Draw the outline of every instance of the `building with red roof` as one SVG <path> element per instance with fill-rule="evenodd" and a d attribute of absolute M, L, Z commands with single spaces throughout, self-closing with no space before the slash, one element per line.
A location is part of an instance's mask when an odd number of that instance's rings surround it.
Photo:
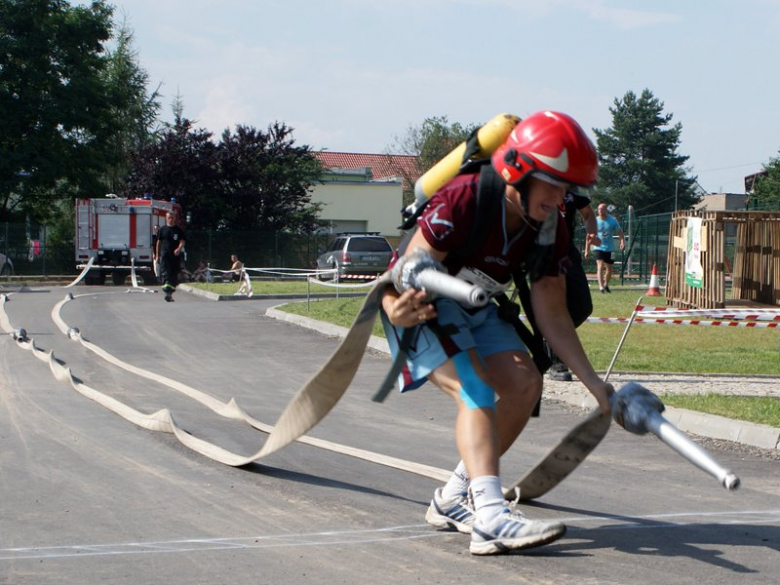
<path fill-rule="evenodd" d="M 353 153 L 321 151 L 314 153 L 325 168 L 321 184 L 314 187 L 312 201 L 323 205 L 320 217 L 326 224 L 325 230 L 333 234 L 347 232 L 377 232 L 390 237 L 398 236 L 404 190 L 411 191 L 418 176 L 416 157 L 403 155 Z"/>
<path fill-rule="evenodd" d="M 417 157 L 409 155 L 373 154 L 322 151 L 314 153 L 328 171 L 367 169 L 372 181 L 402 181 L 404 189 L 412 190 L 414 183 L 420 174 L 417 164 Z"/>

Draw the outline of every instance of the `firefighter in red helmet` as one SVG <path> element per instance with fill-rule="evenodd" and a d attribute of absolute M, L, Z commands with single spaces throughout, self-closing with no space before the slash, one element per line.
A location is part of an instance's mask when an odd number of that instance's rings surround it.
<path fill-rule="evenodd" d="M 564 275 L 567 265 L 568 229 L 558 216 L 567 188 L 594 185 L 598 174 L 596 149 L 577 122 L 564 113 L 545 111 L 531 115 L 518 124 L 479 172 L 457 175 L 434 194 L 418 220 L 418 226 L 403 255 L 424 254 L 441 263 L 450 274 L 483 287 L 492 295 L 499 296 L 524 269 L 532 278 L 530 297 L 537 324 L 550 345 L 591 392 L 604 412 L 610 412 L 609 397 L 614 389 L 597 375 L 585 354 L 566 307 Z M 429 380 L 453 398 L 457 405 L 456 442 L 462 459 L 447 484 L 437 489 L 425 517 L 430 524 L 471 534 L 470 552 L 479 556 L 546 544 L 559 538 L 566 532 L 563 523 L 530 520 L 504 500 L 499 479 L 499 458 L 521 433 L 541 395 L 542 378 L 513 326 L 500 316 L 495 302 L 478 309 L 464 307 L 445 296 L 429 300 L 425 291 L 410 288 L 400 293 L 389 286 L 382 299 L 382 318 L 392 352 L 397 356 L 404 331 L 414 328 L 411 346 L 402 348 L 406 361 L 398 382 L 402 391 L 417 388 Z M 500 198 L 497 213 L 491 218 L 484 241 L 472 252 L 467 245 L 474 228 L 481 174 L 493 173 L 493 197 Z"/>

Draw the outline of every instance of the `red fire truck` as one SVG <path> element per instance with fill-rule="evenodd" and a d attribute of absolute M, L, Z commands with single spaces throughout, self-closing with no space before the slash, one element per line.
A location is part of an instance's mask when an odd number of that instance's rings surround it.
<path fill-rule="evenodd" d="M 178 203 L 145 198 L 139 199 L 124 199 L 110 194 L 104 198 L 78 199 L 75 206 L 76 236 L 76 252 L 75 257 L 78 269 L 83 269 L 90 259 L 94 258 L 93 266 L 84 278 L 86 285 L 102 285 L 109 273 L 115 285 L 122 285 L 129 274 L 133 263 L 137 272 L 145 284 L 155 284 L 152 250 L 154 229 L 164 226 L 167 212 L 176 211 L 180 223 L 183 217 Z"/>

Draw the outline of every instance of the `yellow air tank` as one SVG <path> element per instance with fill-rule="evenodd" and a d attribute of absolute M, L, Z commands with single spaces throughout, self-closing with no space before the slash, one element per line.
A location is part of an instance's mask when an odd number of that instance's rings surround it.
<path fill-rule="evenodd" d="M 415 184 L 415 200 L 414 207 L 417 208 L 429 198 L 448 181 L 458 174 L 468 143 L 463 142 L 420 177 Z M 480 151 L 472 157 L 477 160 L 489 157 L 497 148 L 503 144 L 516 124 L 520 122 L 520 118 L 511 114 L 503 113 L 494 117 L 477 131 L 477 139 Z"/>

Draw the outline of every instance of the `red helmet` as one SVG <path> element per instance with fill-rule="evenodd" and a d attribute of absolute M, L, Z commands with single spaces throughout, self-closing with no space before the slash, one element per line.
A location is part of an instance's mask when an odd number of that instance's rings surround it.
<path fill-rule="evenodd" d="M 578 123 L 566 114 L 550 111 L 544 111 L 533 114 L 521 121 L 512 131 L 504 143 L 492 154 L 492 163 L 495 169 L 507 183 L 515 186 L 533 173 L 540 173 L 561 182 L 586 187 L 596 184 L 598 164 L 595 147 Z"/>

